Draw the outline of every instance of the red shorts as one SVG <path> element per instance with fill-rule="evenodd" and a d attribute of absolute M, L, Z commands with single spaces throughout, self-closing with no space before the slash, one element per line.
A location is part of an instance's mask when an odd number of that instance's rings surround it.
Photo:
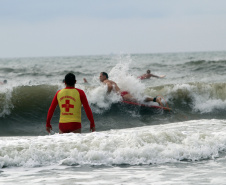
<path fill-rule="evenodd" d="M 122 97 L 129 93 L 129 92 L 126 91 L 122 91 L 121 94 Z"/>
<path fill-rule="evenodd" d="M 63 133 L 67 133 L 72 132 L 78 129 L 81 129 L 81 123 L 77 122 L 71 122 L 67 123 L 59 123 L 59 128 Z"/>

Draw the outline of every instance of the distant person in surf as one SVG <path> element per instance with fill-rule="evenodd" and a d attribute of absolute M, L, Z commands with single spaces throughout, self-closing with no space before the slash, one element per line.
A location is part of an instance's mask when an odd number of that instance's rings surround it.
<path fill-rule="evenodd" d="M 7 84 L 7 80 L 2 81 L 4 82 L 0 82 L 0 86 L 1 85 Z"/>
<path fill-rule="evenodd" d="M 166 76 L 164 75 L 159 76 L 151 74 L 151 71 L 149 70 L 147 70 L 146 74 L 142 74 L 144 75 L 137 77 L 142 80 L 145 79 L 150 79 L 152 77 L 160 78 L 164 78 Z"/>
<path fill-rule="evenodd" d="M 88 82 L 86 78 L 83 78 L 84 83 L 88 83 Z"/>
<path fill-rule="evenodd" d="M 50 122 L 56 107 L 59 103 L 60 110 L 59 131 L 60 134 L 65 133 L 73 132 L 74 133 L 81 133 L 81 110 L 82 104 L 84 108 L 87 116 L 90 122 L 90 131 L 94 132 L 95 130 L 95 125 L 92 112 L 89 105 L 85 94 L 83 90 L 76 88 L 75 89 L 76 80 L 75 75 L 71 73 L 68 73 L 65 77 L 64 83 L 65 81 L 66 88 L 60 90 L 55 94 L 48 112 L 46 123 L 46 129 L 49 134 L 52 129 Z"/>
<path fill-rule="evenodd" d="M 108 74 L 105 72 L 101 72 L 99 77 L 100 81 L 108 86 L 108 92 L 109 94 L 112 90 L 119 94 L 120 94 L 123 99 L 123 100 L 128 101 L 138 102 L 137 101 L 128 91 L 121 91 L 117 84 L 113 81 L 108 79 Z M 156 102 L 161 106 L 163 106 L 161 102 L 161 98 L 160 97 L 150 98 L 152 97 L 147 97 L 143 100 L 146 102 L 150 102 L 151 101 Z"/>

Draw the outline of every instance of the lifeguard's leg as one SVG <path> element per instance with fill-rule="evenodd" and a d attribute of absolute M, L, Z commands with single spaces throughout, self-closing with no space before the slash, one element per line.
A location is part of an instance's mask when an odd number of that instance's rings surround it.
<path fill-rule="evenodd" d="M 59 134 L 63 134 L 63 133 L 59 128 Z"/>

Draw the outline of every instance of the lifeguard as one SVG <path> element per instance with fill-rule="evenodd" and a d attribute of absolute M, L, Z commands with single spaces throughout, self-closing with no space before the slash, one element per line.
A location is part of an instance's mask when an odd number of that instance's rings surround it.
<path fill-rule="evenodd" d="M 67 133 L 71 132 L 76 133 L 81 133 L 81 106 L 83 105 L 84 108 L 87 116 L 90 122 L 90 131 L 95 131 L 95 125 L 92 112 L 89 105 L 85 94 L 83 90 L 76 88 L 75 89 L 76 78 L 75 80 L 75 75 L 71 73 L 68 73 L 65 77 L 65 82 L 66 88 L 60 90 L 55 94 L 48 112 L 46 124 L 46 129 L 49 134 L 52 127 L 50 123 L 50 122 L 54 112 L 57 105 L 59 105 L 60 109 L 59 131 L 60 135 L 62 133 Z"/>

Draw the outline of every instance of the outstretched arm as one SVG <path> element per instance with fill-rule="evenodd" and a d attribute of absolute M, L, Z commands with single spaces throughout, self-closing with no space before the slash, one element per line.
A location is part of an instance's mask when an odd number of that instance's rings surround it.
<path fill-rule="evenodd" d="M 161 78 L 159 76 L 151 74 L 151 77 Z"/>
<path fill-rule="evenodd" d="M 152 77 L 161 78 L 163 78 L 167 75 L 163 75 L 159 76 L 151 74 Z"/>

